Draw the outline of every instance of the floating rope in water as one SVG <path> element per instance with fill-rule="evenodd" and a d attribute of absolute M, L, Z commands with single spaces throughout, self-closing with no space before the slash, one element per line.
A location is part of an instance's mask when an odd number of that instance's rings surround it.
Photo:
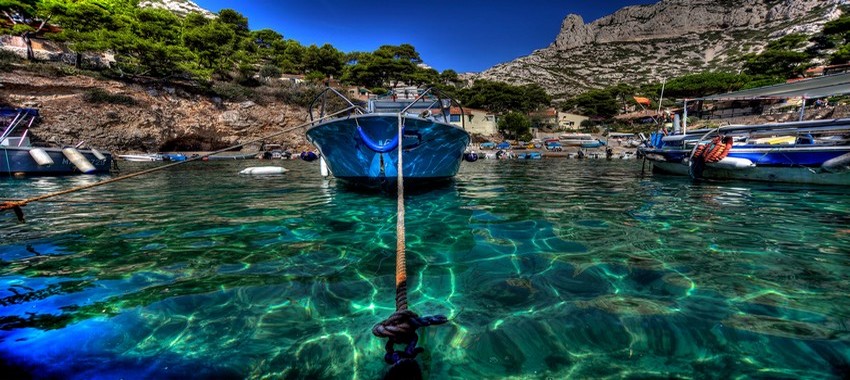
<path fill-rule="evenodd" d="M 0 212 L 8 210 L 13 210 L 21 223 L 25 222 L 22 207 L 30 203 L 39 201 L 109 184 L 171 168 L 191 162 L 201 160 L 210 156 L 246 146 L 252 144 L 268 139 L 276 137 L 291 131 L 302 128 L 325 119 L 337 116 L 355 109 L 357 107 L 349 107 L 340 111 L 300 125 L 285 129 L 279 132 L 257 139 L 229 147 L 182 161 L 169 164 L 97 182 L 47 194 L 18 201 L 9 201 L 0 203 Z"/>
<path fill-rule="evenodd" d="M 420 353 L 425 350 L 420 347 L 416 347 L 418 341 L 417 328 L 443 324 L 449 321 L 444 315 L 427 316 L 421 317 L 408 309 L 405 240 L 405 218 L 402 150 L 399 145 L 397 168 L 397 227 L 396 272 L 396 311 L 388 318 L 373 327 L 372 331 L 375 336 L 389 339 L 385 347 L 386 353 L 383 359 L 395 368 L 409 367 L 418 368 L 415 364 L 410 363 Z M 399 112 L 398 121 L 398 140 L 402 141 L 403 117 Z M 400 351 L 395 350 L 395 344 L 405 345 L 405 349 Z"/>

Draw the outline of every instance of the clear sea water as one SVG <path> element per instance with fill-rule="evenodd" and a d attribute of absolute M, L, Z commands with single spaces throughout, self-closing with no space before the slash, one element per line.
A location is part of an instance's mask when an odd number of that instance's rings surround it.
<path fill-rule="evenodd" d="M 850 373 L 850 196 L 846 188 L 746 183 L 693 183 L 686 178 L 641 176 L 641 162 L 548 160 L 540 161 L 482 161 L 464 165 L 453 184 L 407 197 L 407 244 L 411 308 L 421 314 L 446 314 L 452 322 L 423 331 L 421 363 L 425 376 L 432 379 L 695 378 L 842 378 Z M 17 224 L 10 212 L 0 215 L 0 364 L 6 374 L 44 378 L 98 379 L 245 378 L 376 379 L 384 373 L 383 344 L 369 330 L 394 308 L 395 197 L 351 191 L 319 176 L 318 164 L 282 160 L 291 171 L 279 177 L 253 178 L 235 174 L 256 161 L 198 163 L 27 207 L 28 224 Z M 0 179 L 1 198 L 22 198 L 91 181 L 99 177 Z M 143 167 L 124 163 L 125 172 Z"/>

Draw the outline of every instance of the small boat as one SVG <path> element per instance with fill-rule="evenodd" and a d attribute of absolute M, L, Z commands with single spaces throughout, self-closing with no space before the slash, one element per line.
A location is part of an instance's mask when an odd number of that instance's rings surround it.
<path fill-rule="evenodd" d="M 413 99 L 387 98 L 371 99 L 365 109 L 354 105 L 351 101 L 335 90 L 327 88 L 313 103 L 333 92 L 350 105 L 351 112 L 342 116 L 317 123 L 309 128 L 306 133 L 308 139 L 318 150 L 334 177 L 356 186 L 374 188 L 385 188 L 397 182 L 398 151 L 402 151 L 404 185 L 427 185 L 453 178 L 457 174 L 466 149 L 470 142 L 470 134 L 460 127 L 450 123 L 451 98 L 444 97 L 435 89 L 426 89 Z M 403 134 L 399 140 L 399 128 Z"/>
<path fill-rule="evenodd" d="M 179 162 L 184 161 L 188 159 L 184 154 L 180 153 L 164 153 L 163 155 L 162 153 L 163 161 Z"/>
<path fill-rule="evenodd" d="M 599 148 L 606 145 L 606 143 L 602 141 L 597 139 L 592 139 L 594 140 L 585 141 L 580 143 L 581 148 L 587 149 L 598 148 Z"/>
<path fill-rule="evenodd" d="M 232 154 L 222 153 L 206 157 L 205 160 L 235 160 L 256 159 L 260 153 L 256 152 L 252 153 L 248 153 Z"/>
<path fill-rule="evenodd" d="M 30 129 L 39 116 L 38 110 L 25 108 L 23 109 L 0 109 L 0 118 L 5 126 L 8 123 L 0 136 L 0 174 L 13 175 L 51 175 L 108 173 L 112 166 L 112 154 L 105 152 L 101 152 L 95 149 L 81 149 L 84 141 L 73 147 L 69 146 L 60 148 L 36 147 L 32 145 L 28 136 Z M 21 135 L 15 132 L 24 125 Z"/>
<path fill-rule="evenodd" d="M 648 147 L 640 147 L 640 151 L 653 165 L 653 171 L 664 173 L 690 176 L 694 178 L 755 180 L 755 181 L 850 185 L 850 119 L 836 119 L 798 122 L 724 126 L 717 129 L 690 131 L 686 134 L 678 134 L 667 136 L 653 134 Z"/>
<path fill-rule="evenodd" d="M 559 140 L 563 146 L 582 146 L 582 144 L 587 143 L 594 141 L 592 135 L 584 133 L 570 133 L 568 134 L 564 134 L 559 136 Z"/>
<path fill-rule="evenodd" d="M 126 154 L 124 155 L 118 155 L 118 159 L 119 158 L 125 161 L 136 162 L 147 162 L 162 161 L 164 160 L 164 156 L 160 154 Z"/>

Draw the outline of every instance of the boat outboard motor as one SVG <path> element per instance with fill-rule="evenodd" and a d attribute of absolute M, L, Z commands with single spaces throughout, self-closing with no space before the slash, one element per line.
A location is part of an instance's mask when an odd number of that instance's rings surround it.
<path fill-rule="evenodd" d="M 300 157 L 303 161 L 310 162 L 317 160 L 318 158 L 317 154 L 313 152 L 302 152 L 300 156 Z"/>
<path fill-rule="evenodd" d="M 472 152 L 464 154 L 464 160 L 468 162 L 476 162 L 479 158 L 478 154 L 474 152 Z"/>

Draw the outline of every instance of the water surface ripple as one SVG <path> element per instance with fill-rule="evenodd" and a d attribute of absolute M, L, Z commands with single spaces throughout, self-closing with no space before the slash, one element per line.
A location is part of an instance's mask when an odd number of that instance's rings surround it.
<path fill-rule="evenodd" d="M 844 188 L 726 182 L 698 183 L 675 177 L 641 177 L 639 162 L 547 160 L 464 164 L 455 182 L 443 188 L 407 196 L 407 237 L 412 309 L 422 314 L 447 314 L 452 323 L 424 331 L 420 361 L 429 378 L 633 378 L 656 377 L 707 378 L 842 378 L 850 372 L 850 255 L 850 198 Z M 26 207 L 28 224 L 16 224 L 11 214 L 0 215 L 0 363 L 7 373 L 66 378 L 283 378 L 374 379 L 384 371 L 382 344 L 369 330 L 393 311 L 396 200 L 392 196 L 354 192 L 319 177 L 317 164 L 283 161 L 291 171 L 280 177 L 253 178 L 234 174 L 253 162 L 192 163 L 172 170 Z M 0 179 L 0 198 L 22 198 L 94 181 L 103 177 Z M 142 169 L 142 164 L 124 164 L 126 171 Z"/>

